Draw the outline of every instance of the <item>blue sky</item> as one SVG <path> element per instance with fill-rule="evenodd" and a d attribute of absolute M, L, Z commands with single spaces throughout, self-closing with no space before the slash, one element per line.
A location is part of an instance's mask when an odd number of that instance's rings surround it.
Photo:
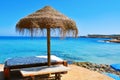
<path fill-rule="evenodd" d="M 59 11 L 65 15 L 73 19 L 76 23 L 79 30 L 79 35 L 96 34 L 120 34 L 120 0 L 1 0 L 0 3 L 0 36 L 16 36 L 20 34 L 18 33 L 16 33 L 15 26 L 16 24 L 19 20 L 20 19 L 42 8 L 47 5 L 51 6 L 55 9 Z"/>

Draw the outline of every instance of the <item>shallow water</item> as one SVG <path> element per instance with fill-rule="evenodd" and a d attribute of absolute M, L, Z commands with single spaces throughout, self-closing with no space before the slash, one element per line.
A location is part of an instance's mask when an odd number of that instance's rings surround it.
<path fill-rule="evenodd" d="M 51 41 L 51 54 L 59 57 L 69 61 L 87 61 L 97 63 L 102 63 L 109 64 L 116 63 L 120 63 L 120 57 L 119 59 L 120 53 L 120 44 L 116 43 L 106 43 L 101 40 L 105 40 L 105 38 L 67 38 L 63 39 L 59 38 L 52 38 Z M 39 38 L 32 38 L 32 39 L 28 37 L 0 37 L 0 63 L 4 63 L 5 60 L 9 58 L 16 57 L 36 56 L 42 55 L 46 55 L 47 53 L 47 49 L 46 38 L 43 37 Z"/>

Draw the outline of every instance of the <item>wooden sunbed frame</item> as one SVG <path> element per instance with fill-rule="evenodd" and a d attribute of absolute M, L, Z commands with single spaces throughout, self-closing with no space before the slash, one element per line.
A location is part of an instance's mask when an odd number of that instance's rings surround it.
<path fill-rule="evenodd" d="M 34 80 L 35 76 L 40 75 L 46 75 L 47 73 L 48 77 L 47 78 L 46 76 L 47 80 L 49 80 L 50 77 L 51 78 L 57 80 L 61 80 L 61 74 L 63 74 L 69 70 L 69 68 L 65 66 L 61 65 L 52 65 L 50 66 L 46 66 L 36 67 L 28 68 L 24 68 L 20 69 L 20 71 L 23 77 L 28 77 L 29 75 L 32 79 L 33 77 L 33 80 Z M 51 74 L 52 76 L 50 76 Z M 53 74 L 54 75 L 52 75 L 52 74 Z M 52 79 L 50 79 L 50 80 L 51 80 Z"/>
<path fill-rule="evenodd" d="M 45 66 L 49 64 L 47 63 L 41 63 L 31 64 L 19 65 L 11 66 L 7 65 L 7 61 L 5 62 L 4 71 L 4 80 L 10 80 L 10 71 L 13 69 L 18 69 L 25 68 L 36 67 Z M 61 64 L 65 66 L 69 66 L 68 65 L 66 61 L 59 61 L 57 62 L 51 62 L 51 65 L 54 65 Z M 60 75 L 56 73 L 55 75 Z M 65 73 L 67 72 L 62 72 Z"/>

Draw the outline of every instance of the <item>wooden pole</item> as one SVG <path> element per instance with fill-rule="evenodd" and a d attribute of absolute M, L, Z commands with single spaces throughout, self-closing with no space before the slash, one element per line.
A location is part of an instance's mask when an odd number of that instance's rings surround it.
<path fill-rule="evenodd" d="M 31 34 L 30 32 L 32 39 L 33 37 L 33 29 L 31 27 Z"/>
<path fill-rule="evenodd" d="M 48 66 L 52 65 L 51 64 L 50 51 L 50 28 L 47 28 L 47 49 L 48 61 Z"/>

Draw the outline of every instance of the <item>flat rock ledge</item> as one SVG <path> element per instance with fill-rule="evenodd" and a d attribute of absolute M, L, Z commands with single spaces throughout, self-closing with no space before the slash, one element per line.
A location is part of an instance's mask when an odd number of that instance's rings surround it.
<path fill-rule="evenodd" d="M 99 72 L 100 73 L 105 73 L 103 72 L 112 73 L 120 76 L 120 71 L 115 71 L 112 67 L 111 69 L 110 65 L 104 64 L 99 64 L 87 62 L 73 62 L 73 64 L 78 65 L 78 66 L 86 68 L 90 70 Z"/>

